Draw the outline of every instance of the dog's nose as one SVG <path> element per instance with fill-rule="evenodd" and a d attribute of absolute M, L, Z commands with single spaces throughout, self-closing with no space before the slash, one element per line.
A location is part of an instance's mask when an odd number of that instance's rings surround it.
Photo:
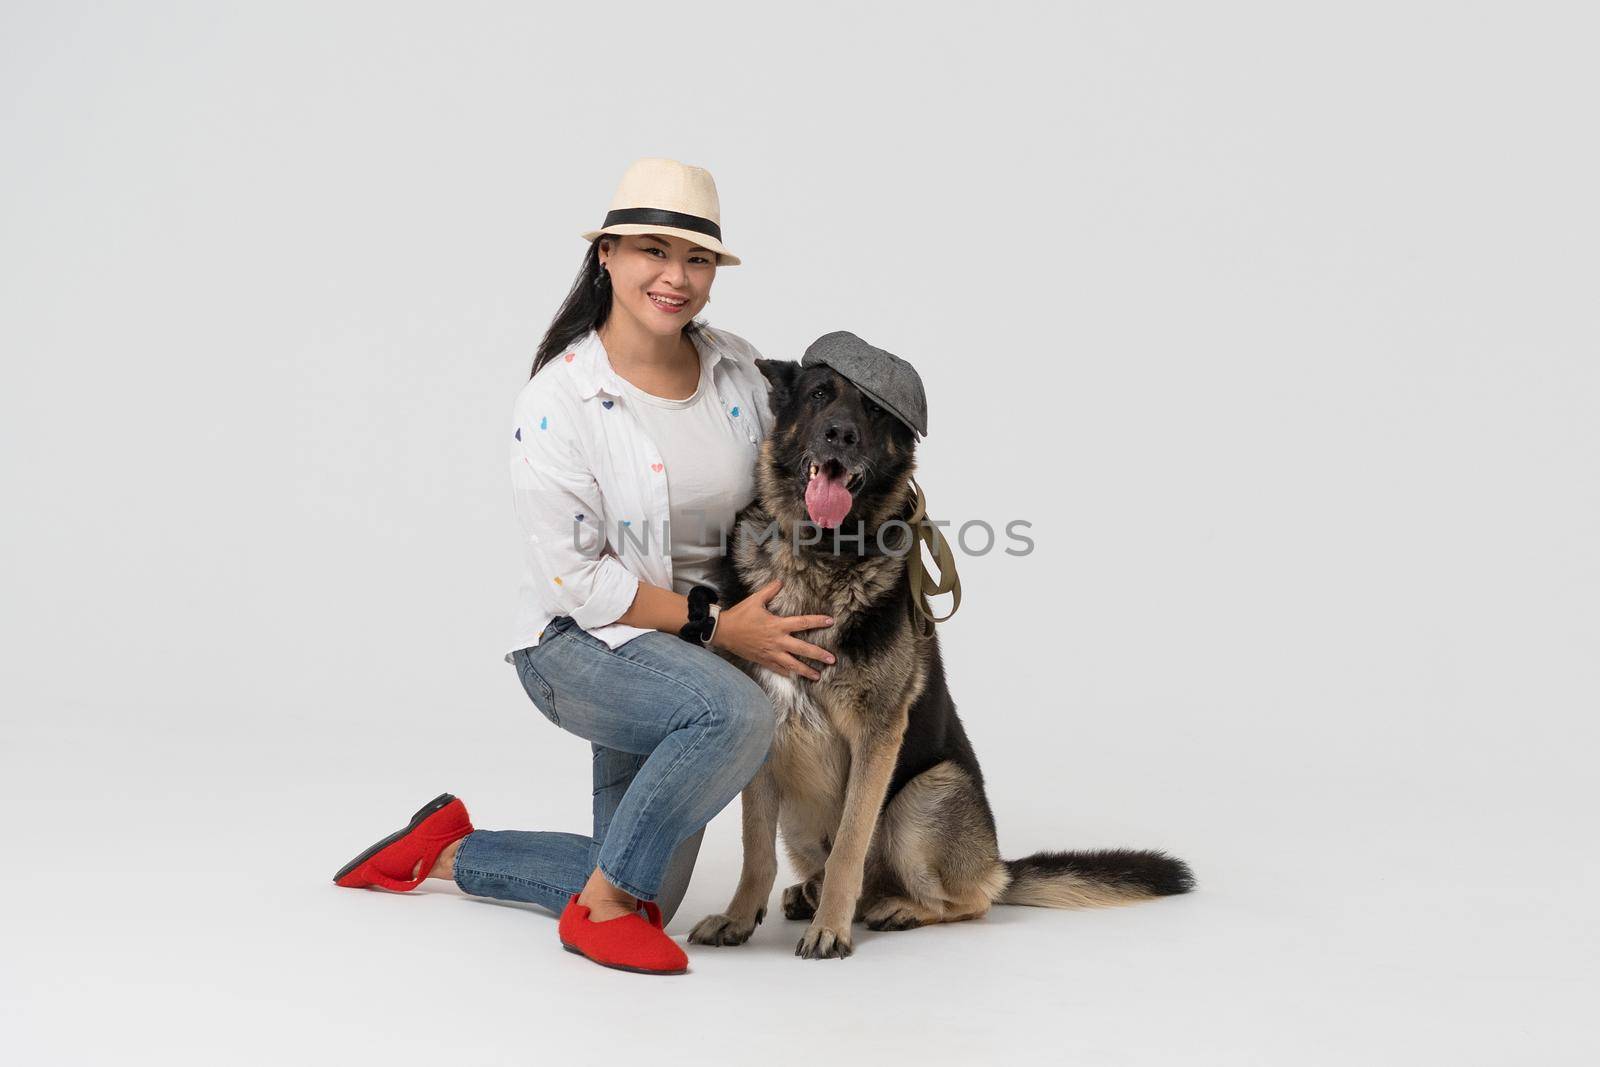
<path fill-rule="evenodd" d="M 859 436 L 857 428 L 852 422 L 841 421 L 829 425 L 825 431 L 823 436 L 828 443 L 850 447 L 858 444 Z"/>

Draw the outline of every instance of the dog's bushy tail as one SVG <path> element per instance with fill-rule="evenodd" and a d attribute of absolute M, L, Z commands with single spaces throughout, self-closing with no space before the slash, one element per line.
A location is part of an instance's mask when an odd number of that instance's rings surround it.
<path fill-rule="evenodd" d="M 1066 908 L 1111 906 L 1189 892 L 1195 884 L 1191 870 L 1183 861 L 1156 850 L 1113 849 L 1093 851 L 1039 852 L 1024 858 L 1004 862 L 1011 881 L 995 902 L 1002 904 Z"/>

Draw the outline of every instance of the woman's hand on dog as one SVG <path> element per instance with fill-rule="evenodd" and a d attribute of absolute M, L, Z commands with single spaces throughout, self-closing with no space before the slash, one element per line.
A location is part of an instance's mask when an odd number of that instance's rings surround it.
<path fill-rule="evenodd" d="M 746 660 L 789 675 L 802 675 L 814 681 L 820 679 L 820 672 L 800 662 L 798 655 L 830 665 L 835 657 L 826 650 L 794 636 L 794 632 L 831 626 L 835 620 L 825 615 L 804 615 L 784 616 L 772 614 L 766 606 L 781 586 L 782 579 L 775 579 L 732 607 L 721 612 L 712 643 L 733 652 Z"/>

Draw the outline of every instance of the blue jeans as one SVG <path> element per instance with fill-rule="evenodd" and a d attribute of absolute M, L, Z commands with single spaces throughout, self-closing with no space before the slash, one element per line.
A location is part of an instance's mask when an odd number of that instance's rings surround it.
<path fill-rule="evenodd" d="M 612 884 L 639 898 L 655 901 L 669 919 L 686 891 L 705 825 L 743 789 L 766 759 L 774 730 L 774 711 L 765 692 L 737 668 L 714 653 L 663 632 L 650 632 L 612 649 L 563 615 L 548 624 L 538 645 L 513 653 L 523 686 L 534 704 L 552 723 L 593 743 L 593 833 L 589 836 L 556 832 L 478 830 L 464 838 L 455 859 L 455 881 L 468 894 L 539 904 L 558 914 L 598 868 Z"/>

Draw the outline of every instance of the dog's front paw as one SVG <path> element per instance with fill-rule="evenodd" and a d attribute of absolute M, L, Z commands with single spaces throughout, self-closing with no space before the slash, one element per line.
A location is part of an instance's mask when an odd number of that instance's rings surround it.
<path fill-rule="evenodd" d="M 725 914 L 711 915 L 701 920 L 688 934 L 688 940 L 693 943 L 715 946 L 733 946 L 745 943 L 764 917 L 765 908 L 758 912 L 753 921 L 735 919 Z"/>
<path fill-rule="evenodd" d="M 847 926 L 842 933 L 829 927 L 813 923 L 799 941 L 796 948 L 796 955 L 806 959 L 845 958 L 854 951 Z"/>

